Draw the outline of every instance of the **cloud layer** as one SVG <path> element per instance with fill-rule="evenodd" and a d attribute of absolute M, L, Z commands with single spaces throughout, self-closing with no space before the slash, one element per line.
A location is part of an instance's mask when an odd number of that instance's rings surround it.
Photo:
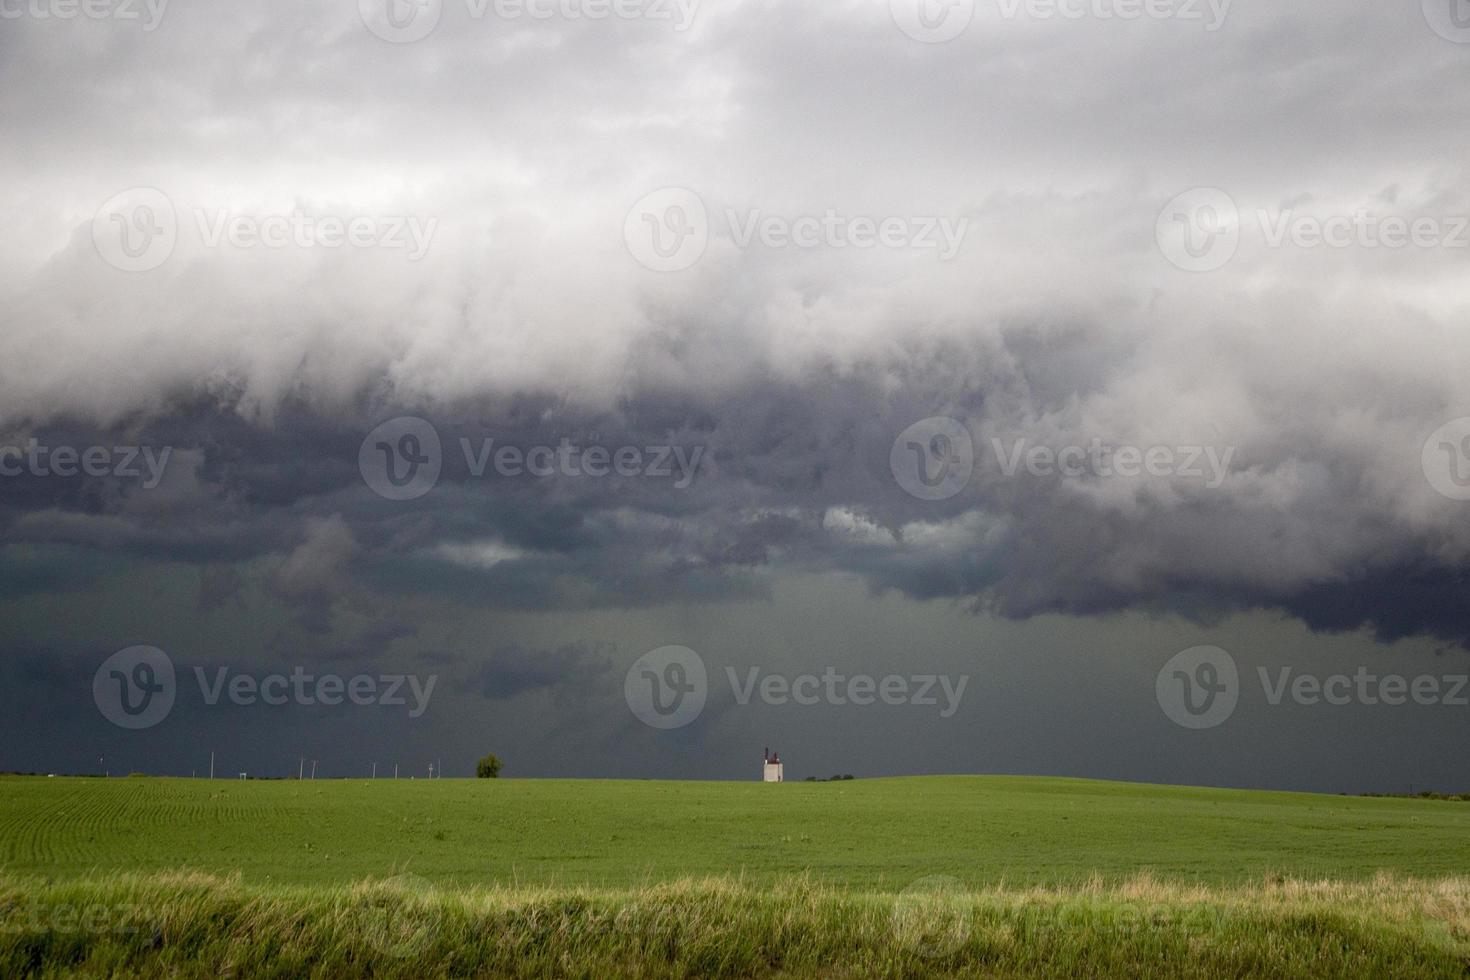
<path fill-rule="evenodd" d="M 1311 628 L 1470 641 L 1469 541 L 1451 421 L 1468 414 L 1470 92 L 1462 84 L 1470 53 L 1434 5 L 1162 5 L 1173 17 L 1120 19 L 1115 5 L 979 4 L 963 33 L 940 45 L 908 37 L 905 2 L 661 4 L 636 17 L 516 16 L 448 0 L 431 34 L 407 44 L 374 35 L 372 2 L 165 5 L 156 24 L 20 14 L 0 31 L 0 217 L 0 443 L 147 448 L 172 453 L 156 487 L 119 475 L 7 474 L 0 503 L 0 577 L 13 597 L 79 594 L 130 569 L 191 569 L 190 600 L 200 617 L 268 607 L 283 612 L 265 656 L 381 656 L 456 611 L 634 610 L 764 600 L 777 573 L 854 576 L 868 589 L 1016 618 L 1167 612 L 1205 623 L 1255 608 L 1297 616 Z M 694 476 L 474 473 L 485 440 L 496 446 L 700 452 Z M 370 431 L 400 415 L 427 419 L 441 441 L 442 473 L 430 493 L 402 502 L 374 493 L 358 459 Z M 466 671 L 463 689 L 511 697 L 561 675 L 600 676 L 601 638 L 557 641 L 544 658 L 513 646 Z M 938 501 L 906 490 L 893 456 L 899 435 L 932 418 L 953 420 L 967 436 L 968 480 Z M 696 225 L 703 251 L 674 271 L 653 271 L 648 250 Z M 1239 234 L 1232 254 L 1191 273 L 1189 250 L 1222 229 Z M 1233 215 L 1170 207 L 1202 187 L 1223 195 Z M 669 188 L 695 206 L 643 219 L 638 203 Z M 1154 460 L 1119 476 L 1117 452 Z M 1346 244 L 1314 244 L 1312 228 L 1344 233 Z M 1424 234 L 1393 248 L 1394 222 Z"/>

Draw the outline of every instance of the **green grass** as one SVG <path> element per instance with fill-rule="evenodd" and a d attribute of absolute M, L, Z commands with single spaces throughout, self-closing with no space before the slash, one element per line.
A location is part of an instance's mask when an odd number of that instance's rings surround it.
<path fill-rule="evenodd" d="M 51 884 L 0 879 L 0 976 L 427 977 L 468 976 L 582 977 L 995 976 L 1020 977 L 1464 977 L 1470 957 L 1470 882 L 1428 884 L 1385 879 L 1358 885 L 1312 885 L 1290 882 L 1247 888 L 1189 889 L 1145 880 L 1110 888 L 1098 884 L 1057 891 L 940 891 L 894 897 L 820 888 L 800 879 L 764 889 L 727 881 L 669 883 L 637 889 L 439 889 L 393 882 L 338 886 L 249 887 L 236 881 L 184 874 Z"/>
<path fill-rule="evenodd" d="M 1450 802 L 1193 789 L 1047 779 L 948 777 L 788 784 L 544 781 L 253 782 L 149 779 L 0 779 L 0 976 L 360 977 L 529 976 L 1459 976 L 1470 974 L 1470 879 L 1470 807 Z"/>
<path fill-rule="evenodd" d="M 1055 779 L 941 777 L 810 784 L 497 780 L 260 782 L 148 779 L 0 779 L 0 869 L 63 877 L 99 872 L 193 869 L 242 875 L 246 883 L 330 883 L 409 872 L 445 884 L 544 884 L 622 887 L 689 877 L 740 875 L 757 884 L 805 873 L 818 883 L 856 890 L 898 891 L 919 877 L 946 873 L 969 884 L 1062 885 L 1098 874 L 1113 881 L 1147 871 L 1165 879 L 1220 884 L 1251 882 L 1269 874 L 1359 881 L 1383 870 L 1420 877 L 1470 873 L 1470 807 L 1446 802 L 1179 788 Z"/>

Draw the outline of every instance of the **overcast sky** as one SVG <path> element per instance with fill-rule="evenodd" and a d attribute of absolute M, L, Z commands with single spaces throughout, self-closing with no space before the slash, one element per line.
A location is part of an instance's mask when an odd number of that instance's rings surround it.
<path fill-rule="evenodd" d="M 0 770 L 202 772 L 294 774 L 303 755 L 325 775 L 471 773 L 477 756 L 496 750 L 513 776 L 756 778 L 762 747 L 780 748 L 788 775 L 1009 772 L 1338 791 L 1468 789 L 1470 605 L 1470 14 L 1461 0 L 1360 3 L 1175 0 L 523 0 L 257 2 L 0 0 Z M 263 705 L 254 688 L 291 673 L 373 681 L 334 706 L 313 686 Z"/>

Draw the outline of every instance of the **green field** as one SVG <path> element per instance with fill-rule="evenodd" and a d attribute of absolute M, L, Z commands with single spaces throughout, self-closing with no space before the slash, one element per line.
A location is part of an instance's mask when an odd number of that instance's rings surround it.
<path fill-rule="evenodd" d="M 534 884 L 624 886 L 678 878 L 735 875 L 762 883 L 806 872 L 819 882 L 853 890 L 898 891 L 919 877 L 945 873 L 971 884 L 1058 885 L 1099 875 L 1115 880 L 1147 871 L 1172 882 L 1245 883 L 1270 875 L 1355 880 L 1386 870 L 1415 877 L 1470 873 L 1470 804 L 1165 787 L 1072 780 L 984 777 L 938 777 L 769 785 L 754 783 L 494 780 L 244 782 L 177 779 L 0 779 L 0 869 L 69 877 L 98 872 L 191 869 L 241 873 L 247 883 L 329 883 L 408 872 L 445 884 Z"/>
<path fill-rule="evenodd" d="M 253 782 L 168 779 L 0 779 L 0 975 L 455 975 L 469 973 L 540 975 L 1059 975 L 1467 975 L 1470 965 L 1470 824 L 1470 803 L 1142 786 L 1055 779 L 945 777 L 792 784 L 506 780 Z M 120 928 L 121 908 L 138 927 Z"/>

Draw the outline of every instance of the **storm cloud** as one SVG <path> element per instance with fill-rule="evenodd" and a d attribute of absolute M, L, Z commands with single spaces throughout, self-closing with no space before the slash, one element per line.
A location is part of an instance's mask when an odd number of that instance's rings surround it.
<path fill-rule="evenodd" d="M 459 691 L 492 703 L 545 696 L 594 714 L 623 665 L 658 640 L 625 624 L 478 635 L 475 617 L 670 617 L 676 622 L 779 602 L 792 581 L 855 584 L 869 595 L 1001 624 L 1159 617 L 1204 632 L 1242 616 L 1377 643 L 1470 644 L 1470 541 L 1452 421 L 1469 415 L 1470 227 L 1470 42 L 1433 3 L 1400 5 L 1161 4 L 1172 16 L 1121 16 L 1128 4 L 976 4 L 962 31 L 940 44 L 918 39 L 905 2 L 637 4 L 638 16 L 595 16 L 576 3 L 542 17 L 445 0 L 424 37 L 391 36 L 370 2 L 142 6 L 143 19 L 60 17 L 43 2 L 0 21 L 0 337 L 0 468 L 0 589 L 20 615 L 5 629 L 17 672 L 170 633 L 237 661 L 450 664 Z M 420 420 L 437 438 L 432 485 L 402 500 L 374 481 L 371 460 L 422 444 L 372 436 L 398 419 Z M 941 419 L 965 473 L 952 492 L 928 494 L 904 483 L 905 434 Z M 1171 222 L 1203 194 L 1228 202 L 1238 243 L 1218 264 L 1171 247 Z M 128 581 L 149 583 L 158 604 L 151 631 L 97 597 Z M 94 466 L 25 457 L 32 447 L 102 447 Z M 59 609 L 95 611 L 94 635 L 54 636 Z M 659 252 L 660 237 L 698 227 L 698 254 Z M 562 718 L 564 749 L 594 735 Z M 649 199 L 681 202 L 644 222 Z"/>

